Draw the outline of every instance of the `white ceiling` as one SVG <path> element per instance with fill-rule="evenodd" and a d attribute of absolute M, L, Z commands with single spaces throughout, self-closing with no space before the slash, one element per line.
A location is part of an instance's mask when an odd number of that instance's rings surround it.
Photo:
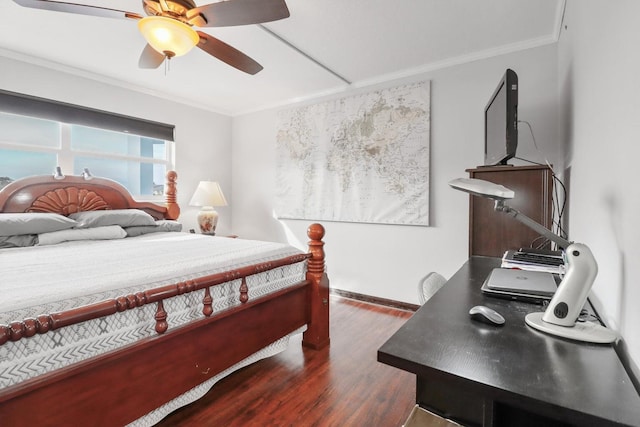
<path fill-rule="evenodd" d="M 145 44 L 134 20 L 105 18 L 24 8 L 9 0 L 1 0 L 0 5 L 0 55 L 18 59 L 175 100 L 225 114 L 235 115 L 368 85 L 499 54 L 556 42 L 565 0 L 286 0 L 291 14 L 289 18 L 267 24 L 224 28 L 207 28 L 203 30 L 242 51 L 263 65 L 265 69 L 253 76 L 243 73 L 196 49 L 170 62 L 170 69 L 144 70 L 138 68 L 138 58 Z M 131 11 L 144 15 L 140 0 L 64 0 L 71 2 Z M 334 72 L 328 71 L 307 57 L 312 58 Z M 211 0 L 198 0 L 197 5 L 208 4 Z"/>

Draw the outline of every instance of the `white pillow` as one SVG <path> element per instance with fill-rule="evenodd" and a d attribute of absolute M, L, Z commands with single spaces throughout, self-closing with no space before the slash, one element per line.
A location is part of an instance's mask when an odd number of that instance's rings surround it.
<path fill-rule="evenodd" d="M 78 222 L 75 228 L 88 228 L 115 225 L 123 227 L 138 226 L 151 226 L 155 225 L 155 219 L 150 215 L 144 211 L 137 209 L 115 209 L 113 210 L 108 210 L 86 211 L 70 214 L 69 217 Z"/>
<path fill-rule="evenodd" d="M 25 235 L 4 236 L 0 236 L 0 248 L 6 248 L 23 247 L 34 246 L 37 242 L 37 235 L 33 234 L 23 234 Z"/>
<path fill-rule="evenodd" d="M 126 237 L 127 234 L 122 227 L 114 225 L 110 226 L 107 226 L 84 229 L 71 229 L 39 234 L 38 237 L 38 245 L 51 245 L 67 241 L 88 240 L 101 240 L 120 239 Z"/>
<path fill-rule="evenodd" d="M 0 236 L 9 236 L 29 234 L 36 234 L 56 231 L 71 228 L 77 225 L 76 221 L 59 214 L 51 213 L 0 213 Z"/>
<path fill-rule="evenodd" d="M 128 237 L 134 237 L 150 233 L 159 232 L 180 232 L 182 229 L 182 224 L 176 221 L 168 220 L 157 220 L 154 226 L 140 226 L 126 227 L 124 228 L 126 232 Z"/>

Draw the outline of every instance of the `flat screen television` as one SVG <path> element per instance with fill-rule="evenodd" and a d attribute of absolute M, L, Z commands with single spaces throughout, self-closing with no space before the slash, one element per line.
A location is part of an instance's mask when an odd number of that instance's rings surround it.
<path fill-rule="evenodd" d="M 507 69 L 485 108 L 485 165 L 506 165 L 508 160 L 514 157 L 516 153 L 518 138 L 518 121 L 517 117 L 518 99 L 518 76 L 513 70 Z"/>

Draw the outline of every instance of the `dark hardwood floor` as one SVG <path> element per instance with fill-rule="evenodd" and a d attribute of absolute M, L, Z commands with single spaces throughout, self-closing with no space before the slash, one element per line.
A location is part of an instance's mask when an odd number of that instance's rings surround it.
<path fill-rule="evenodd" d="M 415 403 L 415 376 L 408 373 L 377 362 L 377 349 L 414 313 L 361 302 L 332 295 L 330 299 L 331 309 L 331 345 L 319 352 L 301 347 L 301 338 L 296 338 L 285 352 L 246 367 L 217 383 L 207 395 L 190 405 L 176 411 L 162 421 L 158 426 L 303 426 L 345 426 L 400 427 L 404 422 Z"/>

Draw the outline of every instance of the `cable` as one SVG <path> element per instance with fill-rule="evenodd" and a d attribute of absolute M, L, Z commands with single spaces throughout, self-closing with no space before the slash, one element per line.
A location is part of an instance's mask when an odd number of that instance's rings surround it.
<path fill-rule="evenodd" d="M 519 120 L 518 123 L 523 123 L 527 125 L 530 131 L 532 138 L 534 146 L 537 152 L 544 156 L 544 155 L 540 149 L 538 148 L 534 133 L 532 127 L 529 122 L 521 120 Z M 545 163 L 552 171 L 553 173 L 553 169 L 545 155 Z M 535 164 L 542 165 L 544 164 L 536 162 L 535 162 L 523 159 L 519 159 L 521 160 L 528 161 Z"/>
<path fill-rule="evenodd" d="M 575 321 L 580 322 L 586 322 L 588 321 L 597 322 L 600 324 L 604 324 L 602 320 L 597 314 L 591 313 L 587 310 L 586 309 L 582 309 L 577 320 Z"/>
<path fill-rule="evenodd" d="M 568 235 L 566 231 L 563 227 L 563 221 L 564 213 L 566 208 L 567 196 L 566 188 L 562 181 L 552 171 L 552 175 L 554 179 L 554 188 L 555 198 L 559 201 L 557 193 L 559 186 L 562 190 L 562 201 L 563 201 L 558 214 L 558 221 L 556 224 L 557 230 L 559 235 L 564 238 L 568 240 Z"/>
<path fill-rule="evenodd" d="M 532 126 L 528 121 L 520 120 L 517 122 L 526 124 L 529 129 L 535 149 L 539 153 L 545 158 L 544 163 L 537 162 L 518 157 L 513 157 L 519 160 L 542 166 L 547 166 L 551 172 L 553 180 L 552 185 L 553 189 L 552 196 L 552 232 L 563 238 L 568 240 L 567 234 L 563 226 L 563 221 L 567 200 L 567 193 L 566 188 L 562 181 L 558 177 L 550 163 L 542 151 L 539 149 Z M 538 248 L 544 247 L 547 243 L 547 239 L 537 245 Z M 532 247 L 542 238 L 542 235 L 531 243 Z"/>
<path fill-rule="evenodd" d="M 538 148 L 534 134 L 532 127 L 529 122 L 521 120 L 519 120 L 518 123 L 525 123 L 528 127 L 532 136 L 534 146 L 538 152 L 540 152 L 539 148 Z M 548 160 L 547 163 L 548 165 Z M 546 158 L 545 159 L 546 161 Z"/>

